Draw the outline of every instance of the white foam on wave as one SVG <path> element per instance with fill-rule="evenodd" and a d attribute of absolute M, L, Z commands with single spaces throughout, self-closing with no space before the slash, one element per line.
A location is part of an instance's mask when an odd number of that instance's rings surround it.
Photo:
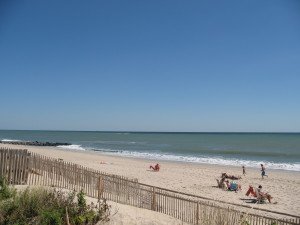
<path fill-rule="evenodd" d="M 17 142 L 21 140 L 8 139 L 3 139 L 0 141 L 5 142 Z"/>
<path fill-rule="evenodd" d="M 122 156 L 138 158 L 142 158 L 173 161 L 188 162 L 195 163 L 214 164 L 221 165 L 240 166 L 245 165 L 243 166 L 257 168 L 260 164 L 264 164 L 270 169 L 277 169 L 293 171 L 300 171 L 300 163 L 281 163 L 262 161 L 235 159 L 228 159 L 216 157 L 204 157 L 186 156 L 176 155 L 164 154 L 154 153 L 140 152 L 126 151 L 108 152 L 107 150 L 106 154 L 116 154 Z"/>
<path fill-rule="evenodd" d="M 96 143 L 105 144 L 119 144 L 126 145 L 135 144 L 140 143 L 138 144 L 143 144 L 146 142 L 142 142 L 128 141 L 107 141 L 101 140 L 103 141 L 95 141 Z"/>
<path fill-rule="evenodd" d="M 60 145 L 56 147 L 58 148 L 70 150 L 80 150 L 84 151 L 86 150 L 82 147 L 80 146 L 82 145 Z"/>

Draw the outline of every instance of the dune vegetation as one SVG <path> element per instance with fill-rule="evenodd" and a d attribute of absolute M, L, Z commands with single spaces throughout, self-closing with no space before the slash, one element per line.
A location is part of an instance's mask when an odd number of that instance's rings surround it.
<path fill-rule="evenodd" d="M 94 204 L 95 203 L 87 204 L 85 195 L 82 191 L 76 194 L 75 190 L 71 192 L 66 192 L 52 188 L 28 188 L 18 191 L 13 187 L 7 185 L 5 179 L 0 178 L 0 225 L 71 225 L 92 225 L 109 220 L 110 212 L 110 208 L 104 199 L 100 203 Z"/>

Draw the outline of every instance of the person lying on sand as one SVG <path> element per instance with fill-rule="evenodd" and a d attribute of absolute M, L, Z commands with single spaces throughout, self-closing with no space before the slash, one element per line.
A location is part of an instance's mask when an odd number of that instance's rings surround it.
<path fill-rule="evenodd" d="M 154 166 L 150 165 L 150 169 L 153 169 L 153 171 L 157 171 L 157 173 L 160 169 L 160 165 L 158 163 Z"/>
<path fill-rule="evenodd" d="M 221 178 L 224 178 L 234 180 L 242 179 L 242 177 L 240 176 L 229 175 L 226 173 L 222 173 L 221 176 Z"/>

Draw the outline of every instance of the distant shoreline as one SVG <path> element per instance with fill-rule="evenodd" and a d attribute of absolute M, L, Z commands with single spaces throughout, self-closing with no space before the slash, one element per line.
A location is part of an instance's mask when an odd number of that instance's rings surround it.
<path fill-rule="evenodd" d="M 53 142 L 48 142 L 32 141 L 27 141 L 11 140 L 0 140 L 0 143 L 4 144 L 17 145 L 34 146 L 55 146 L 55 147 L 63 145 L 65 146 L 72 145 L 69 143 Z"/>

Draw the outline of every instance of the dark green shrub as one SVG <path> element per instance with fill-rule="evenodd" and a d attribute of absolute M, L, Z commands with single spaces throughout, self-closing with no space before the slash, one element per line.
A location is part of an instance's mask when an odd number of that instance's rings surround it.
<path fill-rule="evenodd" d="M 7 183 L 6 179 L 2 177 L 0 177 L 0 201 L 6 199 L 13 197 L 16 193 L 15 189 L 8 186 Z"/>
<path fill-rule="evenodd" d="M 86 201 L 85 196 L 83 190 L 81 190 L 77 195 L 78 206 L 80 211 L 83 212 L 86 210 Z"/>
<path fill-rule="evenodd" d="M 43 211 L 41 214 L 41 225 L 61 225 L 63 224 L 63 220 L 61 213 L 62 212 L 56 211 L 52 210 L 54 211 Z"/>

